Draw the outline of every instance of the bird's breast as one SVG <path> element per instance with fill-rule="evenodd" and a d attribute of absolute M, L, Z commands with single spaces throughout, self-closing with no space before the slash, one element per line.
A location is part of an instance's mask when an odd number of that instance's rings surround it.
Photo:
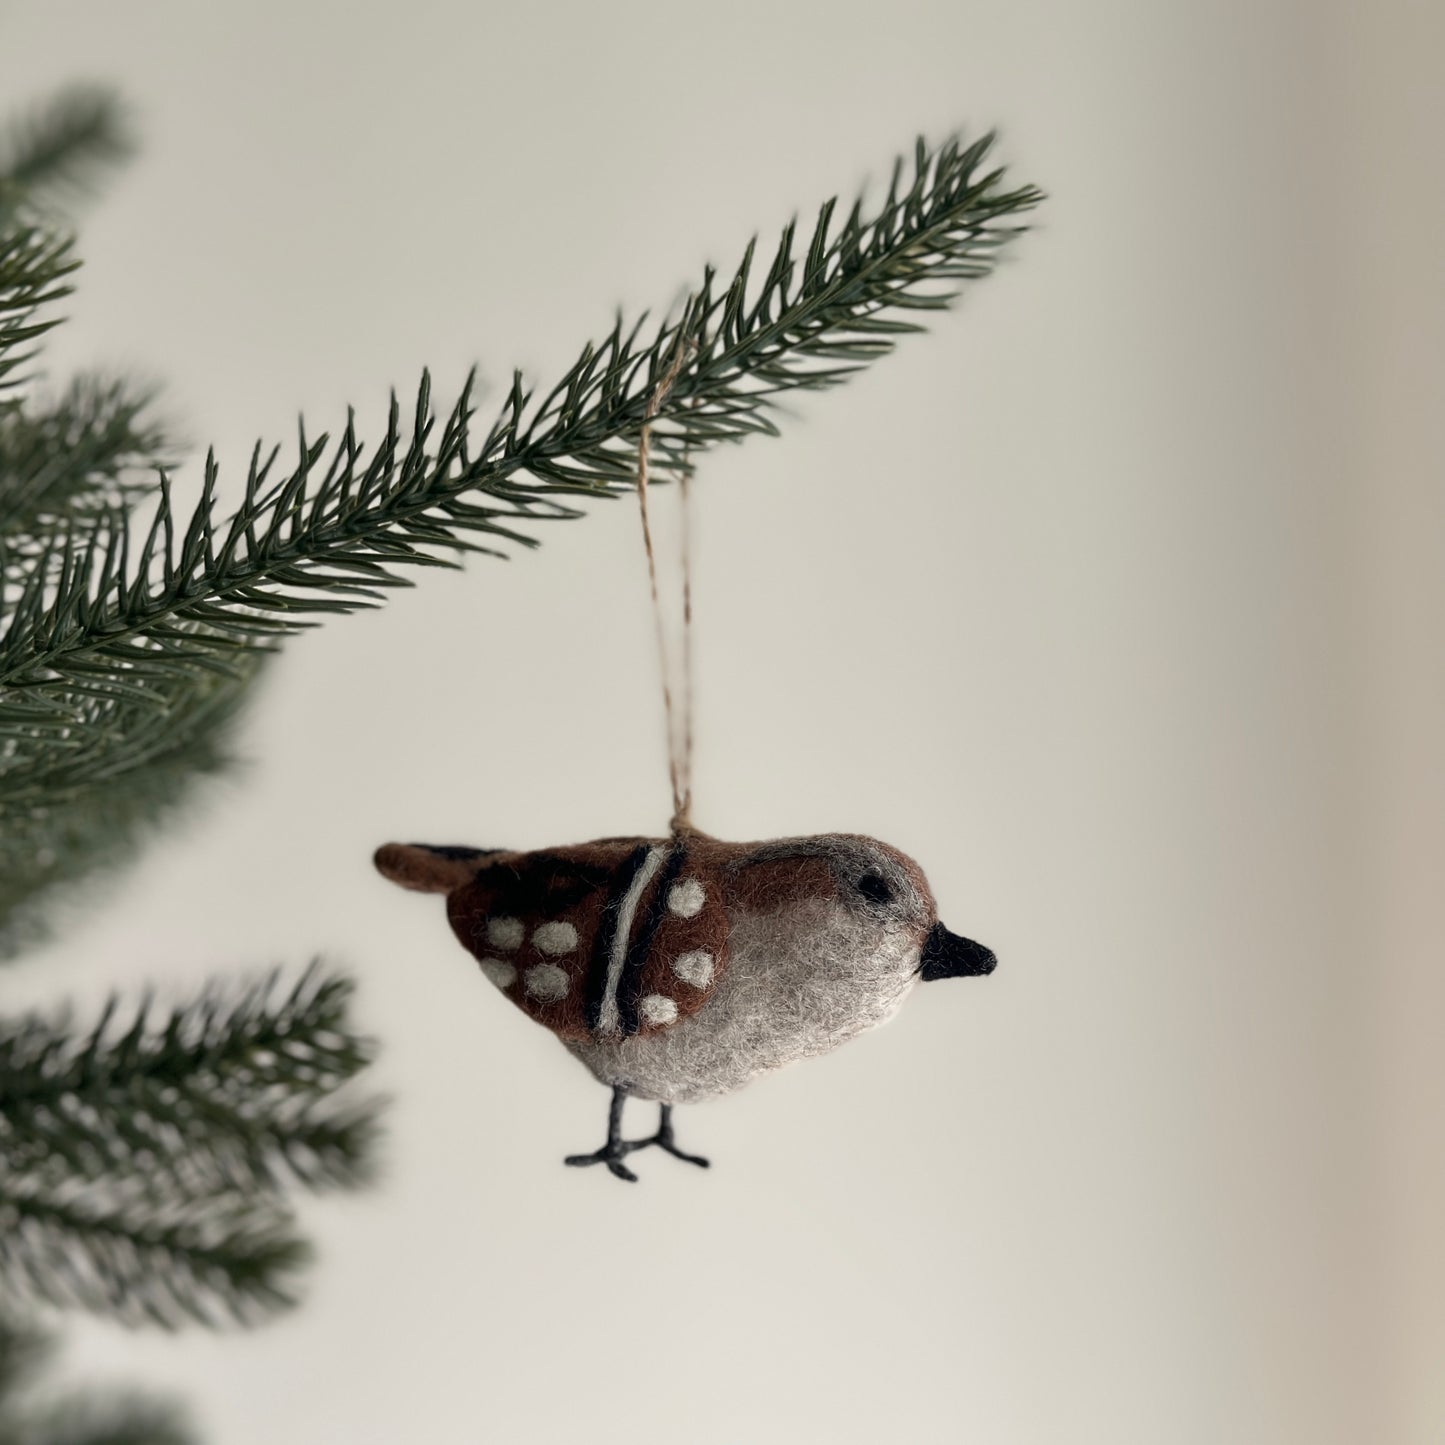
<path fill-rule="evenodd" d="M 610 1040 L 592 1039 L 571 1044 L 574 1053 L 606 1084 L 623 1084 L 639 1096 L 677 1103 L 690 1102 L 732 1091 L 757 1076 L 803 1058 L 824 1053 L 894 1016 L 915 981 L 919 951 L 917 942 L 901 930 L 880 931 L 860 921 L 840 905 L 814 899 L 791 908 L 733 915 L 728 941 L 728 968 L 698 1013 L 677 1027 L 651 1035 Z"/>

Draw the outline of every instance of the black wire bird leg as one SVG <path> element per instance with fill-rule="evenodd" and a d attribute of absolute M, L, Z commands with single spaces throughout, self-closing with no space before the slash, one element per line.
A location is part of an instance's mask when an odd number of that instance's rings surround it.
<path fill-rule="evenodd" d="M 654 1145 L 677 1158 L 706 1169 L 711 1164 L 708 1159 L 686 1153 L 676 1146 L 671 1118 L 672 1105 L 661 1103 L 658 1130 L 654 1135 L 638 1140 L 624 1140 L 621 1136 L 622 1112 L 628 1093 L 625 1085 L 614 1085 L 609 1110 L 607 1143 L 594 1153 L 568 1156 L 564 1161 L 567 1166 L 581 1167 L 603 1163 L 615 1177 L 631 1182 L 637 1182 L 637 1177 L 623 1162 L 628 1153 Z"/>

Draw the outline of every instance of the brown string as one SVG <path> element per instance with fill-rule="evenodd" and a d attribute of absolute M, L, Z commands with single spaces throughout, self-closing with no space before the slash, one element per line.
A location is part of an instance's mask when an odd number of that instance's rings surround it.
<path fill-rule="evenodd" d="M 689 517 L 690 497 L 686 467 L 680 472 L 680 502 L 682 509 L 682 536 L 681 555 L 683 590 L 682 721 L 679 725 L 672 684 L 672 669 L 659 593 L 656 560 L 648 502 L 651 425 L 682 368 L 691 348 L 681 343 L 648 400 L 639 437 L 637 484 L 645 552 L 647 561 L 668 738 L 669 770 L 673 809 L 670 827 L 675 836 L 694 830 L 691 820 L 693 751 L 694 747 L 693 702 L 691 551 Z"/>
<path fill-rule="evenodd" d="M 683 791 L 681 808 L 675 808 L 671 828 L 675 834 L 692 829 L 691 816 L 694 743 L 694 708 L 691 543 L 689 473 L 685 468 L 679 476 L 681 520 L 681 556 L 683 603 L 682 667 L 683 671 Z"/>

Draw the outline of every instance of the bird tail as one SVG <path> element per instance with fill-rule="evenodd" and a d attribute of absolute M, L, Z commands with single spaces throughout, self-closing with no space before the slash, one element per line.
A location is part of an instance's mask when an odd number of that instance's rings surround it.
<path fill-rule="evenodd" d="M 503 850 L 485 850 L 460 846 L 388 843 L 377 849 L 374 858 L 375 866 L 383 876 L 409 890 L 438 893 L 450 893 L 470 882 L 483 862 Z"/>

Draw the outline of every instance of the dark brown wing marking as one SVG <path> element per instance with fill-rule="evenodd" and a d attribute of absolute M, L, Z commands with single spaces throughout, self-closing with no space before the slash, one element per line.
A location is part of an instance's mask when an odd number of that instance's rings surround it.
<path fill-rule="evenodd" d="M 477 958 L 484 974 L 526 1014 L 565 1040 L 589 1038 L 586 1010 L 595 939 L 604 929 L 604 913 L 627 857 L 640 840 L 620 840 L 612 843 L 498 856 L 479 869 L 471 881 L 448 896 L 448 914 L 457 937 Z"/>
<path fill-rule="evenodd" d="M 728 917 L 711 840 L 690 843 L 671 875 L 657 888 L 648 913 L 649 936 L 640 943 L 635 989 L 635 1019 L 638 1036 L 653 1036 L 699 1012 L 714 989 L 727 966 Z"/>

